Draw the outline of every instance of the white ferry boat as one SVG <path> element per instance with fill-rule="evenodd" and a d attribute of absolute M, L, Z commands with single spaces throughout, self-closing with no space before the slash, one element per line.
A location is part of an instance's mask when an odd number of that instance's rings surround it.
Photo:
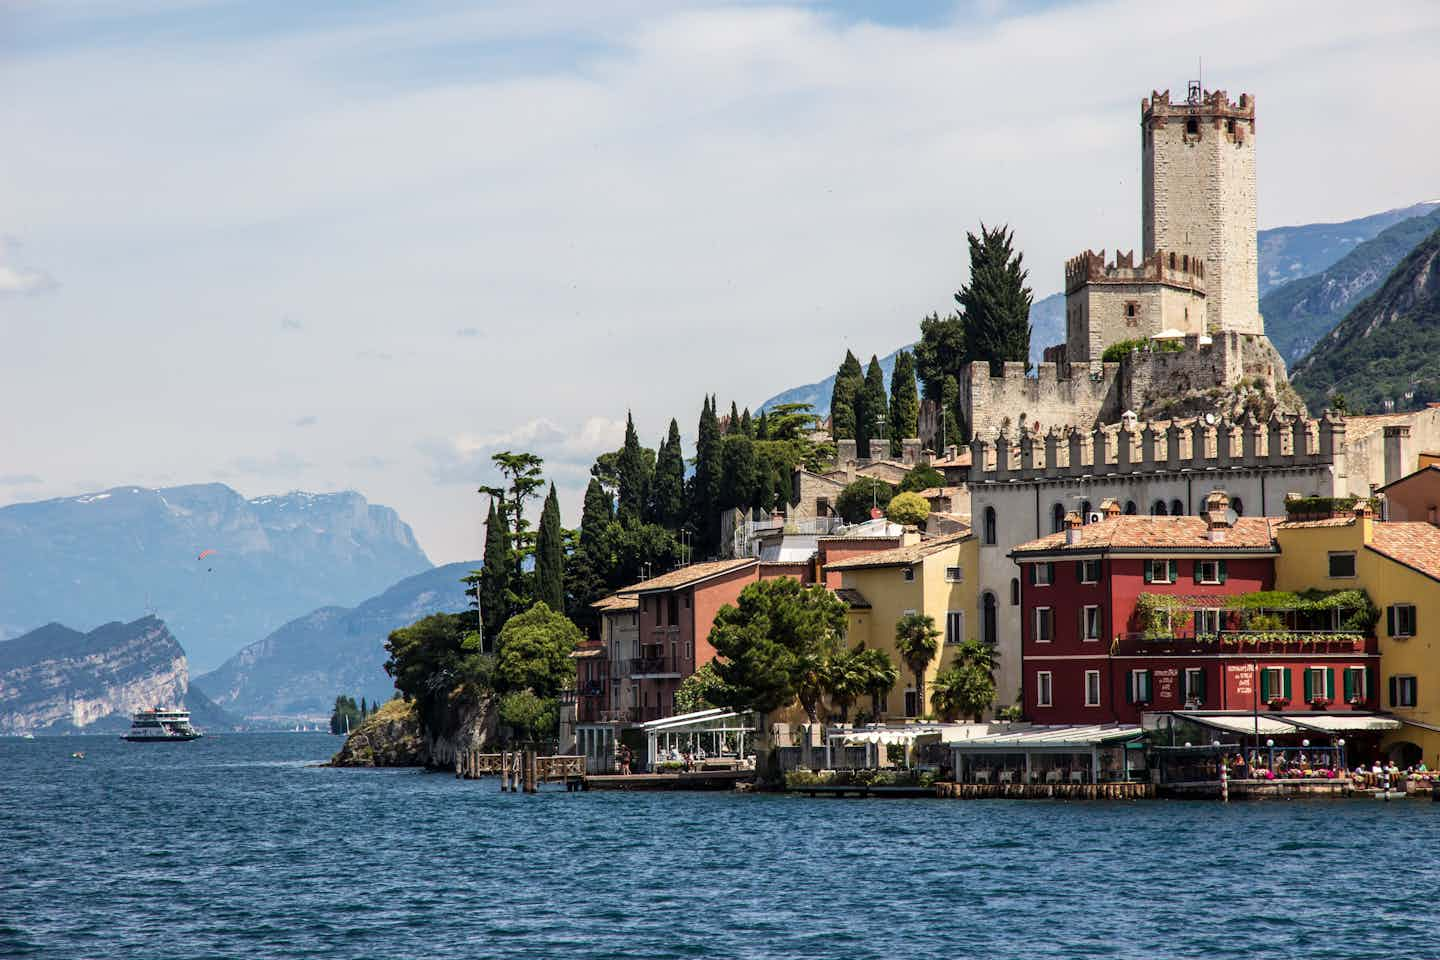
<path fill-rule="evenodd" d="M 163 710 L 158 708 L 140 711 L 132 714 L 132 726 L 122 739 L 133 742 L 152 742 L 191 741 L 199 738 L 203 735 L 191 726 L 189 712 L 182 710 Z"/>

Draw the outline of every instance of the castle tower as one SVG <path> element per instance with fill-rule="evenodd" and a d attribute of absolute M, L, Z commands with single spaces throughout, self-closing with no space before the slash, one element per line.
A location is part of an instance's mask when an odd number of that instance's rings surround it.
<path fill-rule="evenodd" d="M 1212 332 L 1263 334 L 1263 322 L 1258 310 L 1255 155 L 1255 104 L 1253 96 L 1243 93 L 1237 103 L 1230 101 L 1225 91 L 1203 91 L 1193 82 L 1185 102 L 1171 103 L 1169 91 L 1155 93 L 1141 104 L 1142 156 L 1142 257 L 1148 259 L 1158 250 L 1203 258 L 1207 328 Z"/>

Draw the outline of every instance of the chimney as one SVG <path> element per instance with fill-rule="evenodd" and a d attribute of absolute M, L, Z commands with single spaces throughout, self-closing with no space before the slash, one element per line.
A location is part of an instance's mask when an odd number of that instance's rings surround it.
<path fill-rule="evenodd" d="M 1220 490 L 1213 490 L 1207 496 L 1205 513 L 1207 524 L 1207 536 L 1210 542 L 1215 543 L 1223 542 L 1232 524 L 1230 513 L 1230 499 L 1227 492 Z"/>
<path fill-rule="evenodd" d="M 1084 522 L 1079 513 L 1073 511 L 1066 514 L 1063 523 L 1067 546 L 1073 546 L 1079 542 Z"/>
<path fill-rule="evenodd" d="M 1123 511 L 1117 499 L 1110 498 L 1103 501 L 1100 511 L 1104 520 L 1109 520 L 1121 516 Z"/>
<path fill-rule="evenodd" d="M 1376 518 L 1373 500 L 1362 498 L 1355 503 L 1354 514 L 1362 532 L 1362 542 L 1367 544 L 1372 541 L 1374 524 Z M 1386 428 L 1387 435 L 1390 428 Z"/>
<path fill-rule="evenodd" d="M 1406 475 L 1409 471 L 1410 426 L 1406 424 L 1388 425 L 1383 428 L 1383 458 L 1384 466 L 1383 483 L 1387 485 Z"/>

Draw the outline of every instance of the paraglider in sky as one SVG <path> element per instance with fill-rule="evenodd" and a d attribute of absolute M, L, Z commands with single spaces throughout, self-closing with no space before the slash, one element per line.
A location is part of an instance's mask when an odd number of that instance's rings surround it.
<path fill-rule="evenodd" d="M 197 557 L 197 561 L 202 561 L 207 557 L 216 553 L 216 550 L 206 548 Z M 213 567 L 207 567 L 207 572 L 213 572 Z"/>

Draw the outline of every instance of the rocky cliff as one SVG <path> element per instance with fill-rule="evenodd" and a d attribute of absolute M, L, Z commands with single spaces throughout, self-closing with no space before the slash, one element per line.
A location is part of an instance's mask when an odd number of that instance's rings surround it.
<path fill-rule="evenodd" d="M 355 607 L 323 607 L 282 626 L 262 640 L 245 647 L 216 670 L 197 678 L 197 683 L 226 710 L 248 717 L 317 719 L 328 716 L 338 693 L 381 703 L 394 694 L 393 686 L 383 667 L 386 660 L 385 641 L 391 631 L 437 612 L 460 612 L 468 608 L 462 578 L 481 565 L 478 561 L 445 565 L 405 579 Z"/>
<path fill-rule="evenodd" d="M 0 509 L 0 639 L 57 620 L 85 630 L 124 614 L 157 613 L 184 639 L 197 669 L 212 669 L 241 646 L 265 636 L 293 618 L 327 604 L 354 605 L 400 580 L 432 567 L 406 524 L 389 508 L 373 505 L 358 493 L 294 494 L 248 499 L 221 483 L 155 489 L 123 487 L 88 495 L 12 505 Z"/>
<path fill-rule="evenodd" d="M 342 767 L 398 767 L 423 766 L 439 770 L 453 770 L 457 753 L 468 750 L 491 752 L 496 750 L 496 724 L 491 701 L 465 705 L 457 709 L 451 718 L 452 727 L 444 732 L 422 731 L 415 704 L 397 698 L 387 702 L 350 734 L 328 765 Z"/>
<path fill-rule="evenodd" d="M 0 733 L 96 731 L 127 728 L 131 711 L 155 706 L 186 707 L 196 714 L 194 720 L 201 728 L 226 721 L 202 695 L 190 689 L 187 656 L 164 622 L 151 616 L 128 623 L 108 623 L 84 634 L 55 622 L 0 644 Z"/>

